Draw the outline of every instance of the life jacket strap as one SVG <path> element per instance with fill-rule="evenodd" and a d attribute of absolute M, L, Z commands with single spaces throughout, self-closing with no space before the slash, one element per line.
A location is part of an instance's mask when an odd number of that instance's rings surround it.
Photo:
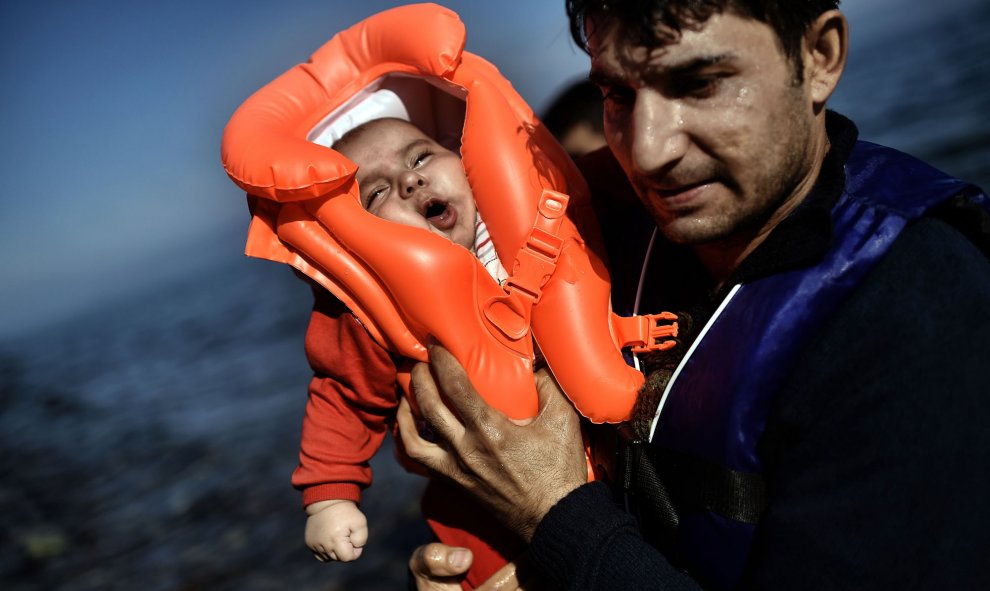
<path fill-rule="evenodd" d="M 757 523 L 765 511 L 767 503 L 765 482 L 761 474 L 741 472 L 698 457 L 655 446 L 635 436 L 631 428 L 624 426 L 619 429 L 619 465 L 622 472 L 618 479 L 629 512 L 637 517 L 645 537 L 660 549 L 673 549 L 681 515 L 690 512 L 709 511 L 728 519 L 749 524 Z"/>
<path fill-rule="evenodd" d="M 559 236 L 560 228 L 569 198 L 566 194 L 544 189 L 539 202 L 536 218 L 524 244 L 520 248 L 504 286 L 505 293 L 487 301 L 483 307 L 485 319 L 498 330 L 492 333 L 512 348 L 530 334 L 532 308 L 540 300 L 543 288 L 555 270 L 564 242 Z"/>
<path fill-rule="evenodd" d="M 544 189 L 539 202 L 536 220 L 525 242 L 518 252 L 509 277 L 506 282 L 506 288 L 509 293 L 527 300 L 532 304 L 538 303 L 542 294 L 542 289 L 554 271 L 564 242 L 559 236 L 559 230 L 569 198 L 566 194 Z"/>

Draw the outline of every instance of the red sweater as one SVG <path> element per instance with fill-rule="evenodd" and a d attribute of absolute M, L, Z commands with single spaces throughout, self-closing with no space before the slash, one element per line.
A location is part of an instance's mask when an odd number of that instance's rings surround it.
<path fill-rule="evenodd" d="M 302 430 L 300 462 L 292 477 L 292 485 L 303 491 L 304 506 L 322 500 L 337 499 L 360 500 L 360 491 L 370 485 L 372 478 L 369 461 L 379 448 L 392 422 L 398 402 L 396 379 L 396 363 L 388 352 L 375 342 L 361 325 L 336 298 L 320 288 L 314 288 L 315 302 L 305 340 L 306 353 L 314 374 L 309 387 L 309 394 Z"/>
<path fill-rule="evenodd" d="M 345 499 L 360 502 L 361 490 L 371 485 L 372 477 L 369 461 L 379 448 L 387 431 L 392 428 L 399 395 L 395 368 L 401 358 L 395 357 L 375 342 L 364 328 L 341 302 L 320 287 L 314 287 L 314 305 L 305 341 L 306 353 L 313 372 L 302 430 L 300 461 L 292 476 L 292 485 L 302 491 L 304 506 L 322 500 Z M 468 589 L 481 584 L 508 560 L 522 552 L 523 544 L 462 492 L 438 481 L 430 481 L 422 500 L 423 513 L 438 539 L 446 543 L 471 548 L 475 560 L 464 585 Z"/>

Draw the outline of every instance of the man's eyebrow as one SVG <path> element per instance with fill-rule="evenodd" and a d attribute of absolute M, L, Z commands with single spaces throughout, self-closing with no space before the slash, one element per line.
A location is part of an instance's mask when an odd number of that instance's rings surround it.
<path fill-rule="evenodd" d="M 726 52 L 721 54 L 699 56 L 685 60 L 679 63 L 665 64 L 662 68 L 662 72 L 670 75 L 682 75 L 692 73 L 732 61 L 735 56 Z"/>
<path fill-rule="evenodd" d="M 710 55 L 694 56 L 679 62 L 657 64 L 645 69 L 644 73 L 646 79 L 657 78 L 664 76 L 682 76 L 694 73 L 712 67 L 731 62 L 736 58 L 732 53 L 722 53 Z M 593 66 L 588 76 L 590 81 L 600 86 L 608 86 L 623 85 L 628 83 L 626 78 L 598 67 Z"/>
<path fill-rule="evenodd" d="M 599 86 L 612 86 L 621 84 L 622 80 L 618 77 L 611 74 L 601 69 L 592 68 L 588 76 L 589 81 Z"/>

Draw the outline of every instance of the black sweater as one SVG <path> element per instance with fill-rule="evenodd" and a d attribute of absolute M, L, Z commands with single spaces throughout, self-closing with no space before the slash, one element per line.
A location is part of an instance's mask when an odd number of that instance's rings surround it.
<path fill-rule="evenodd" d="M 990 347 L 990 263 L 973 242 L 947 223 L 930 216 L 907 227 L 885 257 L 804 353 L 775 399 L 762 442 L 770 506 L 759 524 L 741 587 L 777 589 L 990 589 L 990 572 L 982 565 L 990 550 L 990 393 L 983 374 Z M 592 482 L 571 493 L 549 512 L 537 530 L 528 552 L 536 569 L 563 589 L 696 589 L 700 585 L 673 567 L 641 537 L 633 519 L 616 507 L 605 484 Z M 842 166 L 857 133 L 851 123 L 830 113 L 829 132 L 833 147 L 813 194 L 738 270 L 730 285 L 814 262 L 827 247 L 830 237 L 827 214 L 842 188 Z M 721 299 L 687 261 L 674 278 L 689 277 L 665 300 L 661 284 L 647 301 L 674 301 L 674 306 L 705 310 Z M 635 240 L 635 223 L 643 223 L 631 203 L 601 215 L 611 255 Z M 618 238 L 608 236 L 609 226 L 627 228 Z M 615 285 L 629 281 L 617 267 Z M 634 223 L 615 225 L 623 218 Z"/>

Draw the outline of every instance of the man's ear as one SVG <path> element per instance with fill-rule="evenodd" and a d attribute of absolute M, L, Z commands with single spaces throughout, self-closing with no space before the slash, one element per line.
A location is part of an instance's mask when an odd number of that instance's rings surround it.
<path fill-rule="evenodd" d="M 806 82 L 816 111 L 821 109 L 835 89 L 844 69 L 848 52 L 848 24 L 843 14 L 837 10 L 831 10 L 823 13 L 809 25 L 804 37 L 802 55 Z"/>

